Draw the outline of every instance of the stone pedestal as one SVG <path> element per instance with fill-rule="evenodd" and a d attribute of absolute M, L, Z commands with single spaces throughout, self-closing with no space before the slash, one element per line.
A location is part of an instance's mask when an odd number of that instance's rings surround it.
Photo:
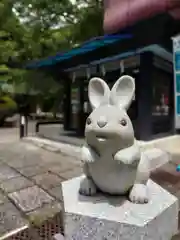
<path fill-rule="evenodd" d="M 112 240 L 110 239 L 117 240 L 119 239 L 124 240 L 139 240 L 143 239 L 152 240 L 169 240 L 177 233 L 178 227 L 178 200 L 172 195 L 151 180 L 149 180 L 148 185 L 151 198 L 148 204 L 134 204 L 128 201 L 127 198 L 121 197 L 103 196 L 105 195 L 100 194 L 94 197 L 87 197 L 79 195 L 78 193 L 80 182 L 83 176 L 64 182 L 62 185 L 62 190 L 64 201 L 64 223 L 65 239 L 68 240 Z"/>

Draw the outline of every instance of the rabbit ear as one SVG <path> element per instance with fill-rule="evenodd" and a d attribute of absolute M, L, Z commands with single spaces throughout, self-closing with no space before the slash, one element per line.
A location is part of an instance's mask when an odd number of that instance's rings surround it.
<path fill-rule="evenodd" d="M 127 75 L 123 75 L 125 76 L 120 77 L 116 82 L 113 87 L 111 91 L 110 98 L 110 103 L 114 105 L 116 105 L 120 108 L 125 109 L 127 110 L 129 107 L 132 101 L 135 91 L 135 86 L 134 79 L 131 77 Z"/>
<path fill-rule="evenodd" d="M 105 81 L 100 78 L 95 77 L 90 80 L 88 88 L 88 94 L 89 100 L 93 109 L 97 108 L 98 107 L 103 104 L 108 104 L 109 102 L 110 90 L 108 86 Z"/>

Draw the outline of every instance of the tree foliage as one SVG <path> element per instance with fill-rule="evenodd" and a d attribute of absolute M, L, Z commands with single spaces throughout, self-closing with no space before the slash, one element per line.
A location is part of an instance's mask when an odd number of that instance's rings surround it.
<path fill-rule="evenodd" d="M 100 0 L 77 0 L 77 6 L 81 6 L 78 8 L 77 17 L 77 23 L 76 21 L 75 26 L 73 29 L 74 31 L 72 32 L 73 36 L 74 42 L 78 42 L 80 44 L 85 41 L 86 41 L 91 38 L 96 37 L 103 34 L 102 22 L 103 16 L 103 12 L 102 1 Z"/>
<path fill-rule="evenodd" d="M 48 75 L 34 71 L 26 71 L 20 68 L 27 62 L 31 60 L 44 58 L 60 51 L 65 51 L 91 38 L 102 34 L 102 0 L 76 0 L 76 2 L 69 0 L 18 0 L 14 1 L 10 0 L 0 0 L 0 20 L 2 24 L 0 26 L 0 79 L 5 79 L 14 86 L 17 92 L 20 92 L 24 91 L 28 93 L 33 92 L 37 92 L 46 96 L 49 94 L 60 94 L 62 88 Z M 4 67 L 6 70 L 6 74 L 1 74 L 1 72 Z"/>

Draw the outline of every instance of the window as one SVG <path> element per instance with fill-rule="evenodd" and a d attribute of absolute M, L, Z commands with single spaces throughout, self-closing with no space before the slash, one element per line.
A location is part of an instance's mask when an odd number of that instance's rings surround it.
<path fill-rule="evenodd" d="M 153 74 L 153 97 L 152 112 L 153 122 L 152 126 L 152 130 L 154 134 L 162 133 L 166 133 L 170 131 L 171 131 L 173 118 L 172 117 L 172 84 L 173 82 L 172 75 L 167 72 L 157 68 L 155 68 Z"/>
<path fill-rule="evenodd" d="M 170 83 L 169 75 L 165 72 L 158 69 L 155 69 L 154 73 L 153 74 L 153 104 L 152 115 L 155 116 L 168 116 L 169 114 L 169 103 Z"/>

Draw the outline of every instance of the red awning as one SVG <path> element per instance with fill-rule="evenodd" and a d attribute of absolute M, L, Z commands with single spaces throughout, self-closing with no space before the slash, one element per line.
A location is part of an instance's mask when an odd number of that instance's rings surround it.
<path fill-rule="evenodd" d="M 159 14 L 167 12 L 171 15 L 176 19 L 180 19 L 180 0 L 104 0 L 104 31 L 107 33 L 112 33 L 118 31 L 136 23 L 138 21 L 147 19 Z"/>

